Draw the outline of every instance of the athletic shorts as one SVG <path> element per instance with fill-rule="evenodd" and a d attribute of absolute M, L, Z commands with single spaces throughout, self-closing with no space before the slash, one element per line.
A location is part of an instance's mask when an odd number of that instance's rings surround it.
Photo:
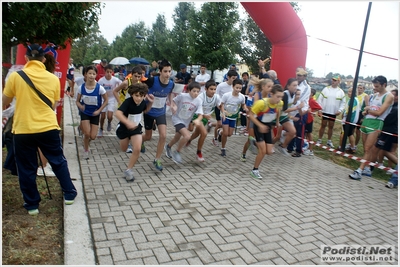
<path fill-rule="evenodd" d="M 313 129 L 313 121 L 309 123 L 306 123 L 305 126 L 305 133 L 312 133 Z"/>
<path fill-rule="evenodd" d="M 99 125 L 99 121 L 100 115 L 94 116 L 90 116 L 86 114 L 85 114 L 82 112 L 80 112 L 81 121 L 88 120 L 90 121 L 90 124 L 97 125 Z"/>
<path fill-rule="evenodd" d="M 349 127 L 349 131 L 346 137 L 352 136 L 354 133 L 354 131 L 356 127 L 355 125 L 349 124 L 348 127 Z M 345 129 L 346 125 L 342 125 L 343 130 L 343 134 L 345 133 Z"/>
<path fill-rule="evenodd" d="M 202 121 L 203 125 L 206 126 L 208 122 L 208 119 L 207 119 L 203 117 L 201 121 Z M 192 121 L 198 118 L 198 114 L 194 114 L 193 119 L 192 117 Z"/>
<path fill-rule="evenodd" d="M 178 133 L 181 129 L 186 128 L 188 128 L 182 123 L 178 123 L 180 124 L 174 125 L 175 129 L 175 132 Z"/>
<path fill-rule="evenodd" d="M 109 112 L 115 112 L 116 106 L 116 102 L 115 98 L 111 98 L 111 100 L 109 97 L 108 102 L 107 106 L 102 110 L 102 113 Z"/>
<path fill-rule="evenodd" d="M 166 120 L 166 116 L 165 114 L 158 117 L 154 117 L 146 114 L 144 112 L 143 116 L 145 129 L 148 130 L 153 130 L 154 120 L 156 121 L 156 125 L 167 125 Z"/>
<path fill-rule="evenodd" d="M 118 123 L 116 130 L 116 133 L 117 137 L 121 140 L 127 138 L 129 138 L 134 135 L 142 134 L 142 125 L 140 124 L 139 123 L 138 127 L 133 130 L 129 130 L 124 126 L 121 127 L 121 123 Z"/>
<path fill-rule="evenodd" d="M 226 117 L 226 119 L 222 121 L 222 125 L 229 125 L 230 128 L 235 128 L 236 126 L 236 120 L 228 119 Z"/>
<path fill-rule="evenodd" d="M 269 131 L 266 133 L 260 133 L 257 125 L 254 125 L 254 130 L 255 138 L 257 142 L 261 142 L 263 141 L 268 144 L 273 144 L 272 141 L 272 136 L 273 128 L 272 124 L 268 123 L 269 124 L 263 124 L 269 127 Z"/>
<path fill-rule="evenodd" d="M 322 113 L 323 117 L 321 118 L 324 120 L 333 120 L 333 122 L 336 118 L 336 115 L 329 114 L 325 113 Z"/>
<path fill-rule="evenodd" d="M 379 136 L 377 141 L 375 145 L 377 148 L 390 152 L 392 149 L 392 145 L 398 143 L 397 136 L 390 135 L 383 133 L 382 132 Z"/>
<path fill-rule="evenodd" d="M 382 120 L 369 118 L 364 118 L 362 125 L 365 127 L 361 127 L 360 131 L 363 133 L 368 134 L 375 132 L 378 130 L 382 130 L 384 124 Z"/>

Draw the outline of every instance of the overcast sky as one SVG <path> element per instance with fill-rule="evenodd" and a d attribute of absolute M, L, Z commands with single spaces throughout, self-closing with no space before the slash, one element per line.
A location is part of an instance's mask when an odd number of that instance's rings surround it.
<path fill-rule="evenodd" d="M 330 72 L 338 72 L 345 75 L 355 75 L 359 52 L 345 47 L 360 49 L 368 6 L 368 2 L 350 2 L 346 1 L 340 2 L 305 2 L 299 1 L 301 10 L 298 14 L 304 25 L 308 39 L 308 46 L 306 67 L 312 69 L 316 77 L 324 76 Z M 380 56 L 363 53 L 360 71 L 361 76 L 372 76 L 383 75 L 390 79 L 399 79 L 399 61 L 386 58 L 386 57 L 398 59 L 399 51 L 399 2 L 373 2 L 370 15 L 365 43 L 363 50 Z M 149 29 L 155 21 L 158 14 L 164 14 L 167 21 L 167 27 L 171 29 L 173 24 L 172 14 L 178 3 L 177 1 L 132 1 L 126 2 L 112 1 L 105 1 L 106 5 L 101 14 L 99 24 L 102 35 L 111 43 L 129 25 L 143 20 Z M 323 39 L 340 45 L 335 45 L 315 39 Z M 196 7 L 199 8 L 203 2 L 195 1 Z M 240 4 L 241 12 L 245 12 Z"/>

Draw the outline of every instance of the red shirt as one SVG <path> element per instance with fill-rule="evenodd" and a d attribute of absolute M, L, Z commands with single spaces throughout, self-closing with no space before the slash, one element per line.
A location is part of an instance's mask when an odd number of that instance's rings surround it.
<path fill-rule="evenodd" d="M 97 75 L 95 79 L 97 81 L 101 78 L 105 76 L 105 67 L 104 67 L 100 64 L 99 64 L 96 66 L 97 70 Z"/>
<path fill-rule="evenodd" d="M 316 100 L 312 97 L 310 98 L 309 99 L 309 105 L 311 109 L 311 112 L 309 112 L 307 120 L 307 123 L 309 123 L 313 122 L 313 116 L 314 118 L 313 114 L 310 113 L 312 112 L 316 112 L 314 111 L 322 110 L 322 108 Z"/>

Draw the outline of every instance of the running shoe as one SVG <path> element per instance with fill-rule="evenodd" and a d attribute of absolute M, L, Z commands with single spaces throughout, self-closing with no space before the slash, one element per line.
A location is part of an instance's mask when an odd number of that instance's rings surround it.
<path fill-rule="evenodd" d="M 285 147 L 284 149 L 281 144 L 277 146 L 277 147 L 281 154 L 286 155 L 284 156 L 289 156 L 290 155 Z"/>
<path fill-rule="evenodd" d="M 101 138 L 102 136 L 103 138 L 103 129 L 99 129 L 99 131 L 97 137 Z"/>
<path fill-rule="evenodd" d="M 172 154 L 172 158 L 175 163 L 180 164 L 182 163 L 182 159 L 180 153 L 178 151 L 174 151 Z"/>
<path fill-rule="evenodd" d="M 112 130 L 111 125 L 110 121 L 109 123 L 108 121 L 107 130 L 109 132 Z"/>
<path fill-rule="evenodd" d="M 388 188 L 392 188 L 391 189 L 395 187 L 393 183 L 392 182 L 388 182 L 385 186 Z"/>
<path fill-rule="evenodd" d="M 201 152 L 198 152 L 197 155 L 197 160 L 200 162 L 204 162 L 205 160 L 203 157 L 203 156 Z"/>
<path fill-rule="evenodd" d="M 331 148 L 334 149 L 334 145 L 333 145 L 332 141 L 328 140 L 326 145 Z"/>
<path fill-rule="evenodd" d="M 165 152 L 166 150 L 165 154 L 166 152 L 166 157 L 171 159 L 172 158 L 172 154 L 171 149 L 168 145 L 167 143 L 165 146 Z"/>
<path fill-rule="evenodd" d="M 350 174 L 349 177 L 350 178 L 354 180 L 361 180 L 362 176 L 360 172 L 356 170 L 352 173 L 354 174 Z"/>
<path fill-rule="evenodd" d="M 321 138 L 320 140 L 319 138 L 316 143 L 316 145 L 320 145 L 322 142 Z"/>
<path fill-rule="evenodd" d="M 222 134 L 221 136 L 222 129 L 219 129 L 218 132 L 218 139 L 217 137 L 218 141 L 219 142 L 221 143 L 222 139 Z"/>
<path fill-rule="evenodd" d="M 372 176 L 372 172 L 371 169 L 367 168 L 364 168 L 363 172 L 362 170 L 362 175 L 365 176 L 371 177 Z"/>
<path fill-rule="evenodd" d="M 153 162 L 154 167 L 158 170 L 161 171 L 163 170 L 163 168 L 160 160 L 158 158 L 156 161 L 156 158 Z"/>
<path fill-rule="evenodd" d="M 222 157 L 226 157 L 226 149 L 224 148 L 222 149 L 221 150 L 221 155 Z"/>
<path fill-rule="evenodd" d="M 246 162 L 246 155 L 242 154 L 240 158 L 240 159 L 242 162 Z"/>
<path fill-rule="evenodd" d="M 132 169 L 128 169 L 124 171 L 124 173 L 126 181 L 131 182 L 129 181 L 134 181 L 135 178 L 134 177 Z"/>
<path fill-rule="evenodd" d="M 258 179 L 262 179 L 262 177 L 259 172 L 259 170 L 252 170 L 250 173 L 253 178 Z"/>
<path fill-rule="evenodd" d="M 33 210 L 28 210 L 28 214 L 32 216 L 37 216 L 39 214 L 39 210 L 37 209 L 31 209 Z"/>
<path fill-rule="evenodd" d="M 126 152 L 127 153 L 132 153 L 133 152 L 131 144 L 129 144 L 127 149 Z"/>
<path fill-rule="evenodd" d="M 64 203 L 67 205 L 72 205 L 74 203 L 74 199 L 70 200 L 64 199 Z"/>

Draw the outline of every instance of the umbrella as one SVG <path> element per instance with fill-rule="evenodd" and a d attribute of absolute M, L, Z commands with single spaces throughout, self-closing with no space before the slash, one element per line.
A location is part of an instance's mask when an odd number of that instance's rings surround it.
<path fill-rule="evenodd" d="M 96 64 L 100 64 L 101 60 L 100 59 L 92 61 L 92 63 Z"/>
<path fill-rule="evenodd" d="M 139 57 L 135 57 L 133 58 L 132 58 L 128 61 L 132 64 L 137 64 L 150 65 L 148 61 L 146 59 Z"/>
<path fill-rule="evenodd" d="M 130 64 L 129 60 L 127 58 L 123 57 L 117 57 L 113 59 L 110 62 L 110 64 L 117 65 L 123 65 Z"/>

